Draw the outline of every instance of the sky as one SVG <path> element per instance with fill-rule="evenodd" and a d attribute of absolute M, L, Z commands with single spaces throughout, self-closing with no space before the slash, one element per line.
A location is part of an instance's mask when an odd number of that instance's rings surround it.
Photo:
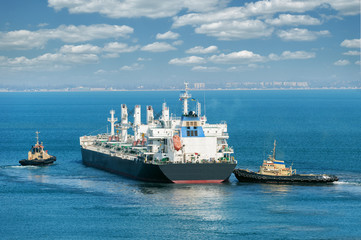
<path fill-rule="evenodd" d="M 135 88 L 141 86 L 148 88 L 165 88 L 180 87 L 185 81 L 190 83 L 203 82 L 207 85 L 231 82 L 270 82 L 274 81 L 307 82 L 318 84 L 337 84 L 341 82 L 361 82 L 360 57 L 360 0 L 262 0 L 258 1 L 204 0 L 50 0 L 33 1 L 25 0 L 1 0 L 0 5 L 0 88 L 18 89 L 75 87 L 79 86 L 92 87 Z"/>

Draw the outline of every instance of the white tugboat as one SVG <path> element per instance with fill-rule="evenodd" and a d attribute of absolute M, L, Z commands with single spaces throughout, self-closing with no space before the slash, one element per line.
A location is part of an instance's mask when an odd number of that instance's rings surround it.
<path fill-rule="evenodd" d="M 37 166 L 41 165 L 45 165 L 52 164 L 55 160 L 56 162 L 56 157 L 54 156 L 49 155 L 47 152 L 47 150 L 44 150 L 44 148 L 43 143 L 39 143 L 39 133 L 41 133 L 37 131 L 36 133 L 36 137 L 37 141 L 34 147 L 33 145 L 31 149 L 28 153 L 28 158 L 26 159 L 21 160 L 18 162 L 22 165 L 37 165 Z"/>
<path fill-rule="evenodd" d="M 146 106 L 146 124 L 141 124 L 141 105 L 136 105 L 134 109 L 134 123 L 128 122 L 128 110 L 125 104 L 121 104 L 121 116 L 120 121 L 114 117 L 115 111 L 110 111 L 111 116 L 108 120 L 111 124 L 111 134 L 101 134 L 94 136 L 84 136 L 80 137 L 81 150 L 83 163 L 86 165 L 143 181 L 175 183 L 218 183 L 227 181 L 237 163 L 232 156 L 233 150 L 227 143 L 228 136 L 226 123 L 214 124 L 208 124 L 206 116 L 201 114 L 201 105 L 197 102 L 196 111 L 188 111 L 188 100 L 194 100 L 188 92 L 188 84 L 185 82 L 185 91 L 181 93 L 180 98 L 183 103 L 183 113 L 181 118 L 171 114 L 167 105 L 163 103 L 161 116 L 156 120 L 152 106 Z M 130 127 L 133 131 L 134 135 L 127 134 Z"/>

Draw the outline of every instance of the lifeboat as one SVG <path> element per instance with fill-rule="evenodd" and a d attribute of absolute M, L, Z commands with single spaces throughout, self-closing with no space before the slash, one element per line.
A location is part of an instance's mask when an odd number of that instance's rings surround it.
<path fill-rule="evenodd" d="M 178 135 L 174 135 L 173 138 L 174 149 L 177 151 L 179 151 L 182 147 L 182 145 L 180 137 Z"/>

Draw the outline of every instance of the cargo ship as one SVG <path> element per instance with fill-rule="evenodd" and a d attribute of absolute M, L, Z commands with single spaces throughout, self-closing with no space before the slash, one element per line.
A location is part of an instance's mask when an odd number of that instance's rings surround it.
<path fill-rule="evenodd" d="M 268 156 L 267 160 L 264 160 L 258 172 L 254 172 L 247 169 L 235 169 L 233 172 L 237 179 L 241 182 L 251 182 L 274 183 L 327 183 L 331 182 L 338 181 L 338 177 L 334 175 L 320 174 L 296 174 L 296 169 L 292 169 L 292 166 L 286 167 L 284 161 L 280 160 L 276 160 L 276 140 L 274 143 L 273 154 Z"/>
<path fill-rule="evenodd" d="M 209 124 L 205 115 L 201 115 L 201 104 L 197 101 L 194 111 L 189 111 L 188 101 L 196 101 L 188 91 L 188 83 L 185 83 L 185 90 L 181 92 L 179 100 L 183 102 L 183 112 L 180 117 L 170 113 L 167 103 L 163 103 L 161 112 L 156 117 L 152 106 L 146 106 L 146 124 L 141 124 L 141 106 L 137 105 L 130 112 L 125 104 L 121 105 L 120 122 L 115 116 L 115 110 L 110 110 L 110 133 L 104 133 L 93 136 L 80 136 L 80 144 L 83 164 L 87 166 L 92 167 L 142 181 L 154 182 L 188 184 L 193 183 L 220 183 L 228 180 L 237 163 L 233 156 L 234 152 L 227 142 L 229 138 L 226 121 L 216 124 Z M 133 112 L 133 122 L 129 121 L 128 116 Z"/>

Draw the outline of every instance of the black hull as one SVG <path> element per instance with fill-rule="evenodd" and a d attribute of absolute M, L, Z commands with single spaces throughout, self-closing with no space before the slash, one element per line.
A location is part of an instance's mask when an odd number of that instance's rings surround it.
<path fill-rule="evenodd" d="M 53 163 L 55 160 L 56 162 L 56 157 L 52 157 L 48 159 L 34 160 L 30 160 L 24 159 L 19 161 L 20 164 L 24 166 L 32 165 L 33 166 L 40 166 L 49 165 Z"/>
<path fill-rule="evenodd" d="M 303 175 L 297 174 L 290 176 L 272 176 L 260 174 L 250 171 L 242 169 L 235 169 L 233 172 L 237 179 L 241 182 L 250 182 L 273 183 L 326 183 L 331 182 L 338 181 L 337 177 L 333 175 L 328 175 L 324 174 L 320 175 Z"/>
<path fill-rule="evenodd" d="M 150 182 L 173 183 L 218 183 L 227 181 L 236 165 L 235 163 L 224 163 L 190 164 L 159 164 L 145 163 L 141 160 L 138 161 L 123 159 L 122 158 L 101 153 L 87 149 L 81 148 L 82 160 L 84 165 L 96 168 L 134 179 Z"/>

